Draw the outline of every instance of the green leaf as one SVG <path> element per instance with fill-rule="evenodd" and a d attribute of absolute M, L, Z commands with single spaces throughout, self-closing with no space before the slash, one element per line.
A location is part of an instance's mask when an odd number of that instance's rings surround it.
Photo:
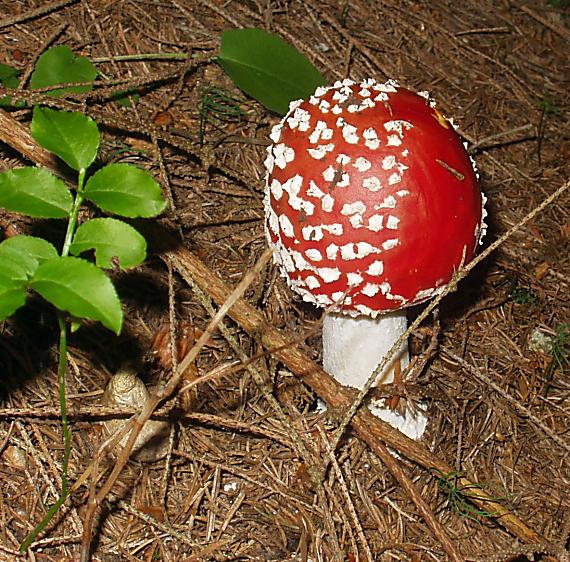
<path fill-rule="evenodd" d="M 0 274 L 2 277 L 11 281 L 17 282 L 23 285 L 27 282 L 28 276 L 27 278 L 25 263 L 13 258 L 13 256 L 0 256 Z"/>
<path fill-rule="evenodd" d="M 140 97 L 137 92 L 136 88 L 130 88 L 123 91 L 118 92 L 110 98 L 118 103 L 122 107 L 130 108 L 139 101 Z"/>
<path fill-rule="evenodd" d="M 95 160 L 100 140 L 99 130 L 95 121 L 79 112 L 72 112 L 60 111 L 34 106 L 31 132 L 33 137 L 40 145 L 55 154 L 75 170 L 87 169 L 91 163 Z"/>
<path fill-rule="evenodd" d="M 120 302 L 113 284 L 107 275 L 93 264 L 80 258 L 66 256 L 56 258 L 46 261 L 39 266 L 29 285 L 43 297 L 57 308 L 68 312 L 76 317 L 100 321 L 103 325 L 117 334 L 122 330 L 123 315 Z"/>
<path fill-rule="evenodd" d="M 54 85 L 81 82 L 90 82 L 96 79 L 98 73 L 96 68 L 86 57 L 75 55 L 70 48 L 65 45 L 58 45 L 47 50 L 39 57 L 30 79 L 30 87 L 35 88 L 43 88 Z M 48 92 L 50 96 L 59 97 L 68 93 L 84 93 L 92 90 L 92 85 L 57 88 Z"/>
<path fill-rule="evenodd" d="M 0 272 L 0 321 L 1 321 L 13 314 L 16 310 L 25 304 L 26 296 L 25 288 L 22 283 L 5 276 Z"/>
<path fill-rule="evenodd" d="M 0 63 L 0 85 L 6 88 L 14 89 L 18 87 L 20 71 L 17 69 L 5 64 Z M 8 95 L 0 98 L 0 107 L 9 107 L 11 104 L 11 99 Z M 16 102 L 14 107 L 21 107 L 25 106 L 25 102 Z"/>
<path fill-rule="evenodd" d="M 271 110 L 283 115 L 287 112 L 291 101 L 306 98 L 313 93 L 318 86 L 325 84 L 325 79 L 306 57 L 279 37 L 256 28 L 228 30 L 223 31 L 220 52 L 217 60 L 237 86 Z"/>
<path fill-rule="evenodd" d="M 10 211 L 25 214 L 32 217 L 41 218 L 65 218 L 69 215 L 73 202 L 73 197 L 62 181 L 45 169 L 41 168 L 26 167 L 6 171 L 0 174 L 0 206 Z"/>
<path fill-rule="evenodd" d="M 107 212 L 130 218 L 139 217 L 149 218 L 161 213 L 166 205 L 160 186 L 147 171 L 125 163 L 115 163 L 102 168 L 89 178 L 85 186 L 84 195 L 102 209 Z"/>
<path fill-rule="evenodd" d="M 40 263 L 58 256 L 56 248 L 44 239 L 23 235 L 19 235 L 7 239 L 0 243 L 0 258 L 6 257 L 16 262 L 24 268 L 28 277 L 32 277 Z"/>
<path fill-rule="evenodd" d="M 114 268 L 114 259 L 118 260 L 121 269 L 125 269 L 138 266 L 143 262 L 146 256 L 146 240 L 137 230 L 122 221 L 110 218 L 98 218 L 83 223 L 77 230 L 70 248 L 71 253 L 76 256 L 90 249 L 94 249 L 97 266 L 104 268 Z"/>
<path fill-rule="evenodd" d="M 24 265 L 16 260 L 14 260 L 9 256 L 0 256 L 0 322 L 9 316 L 19 308 L 25 304 L 27 275 Z"/>
<path fill-rule="evenodd" d="M 18 77 L 20 73 L 18 69 L 2 63 L 0 63 L 0 81 L 5 87 L 12 88 L 16 88 L 18 85 Z"/>

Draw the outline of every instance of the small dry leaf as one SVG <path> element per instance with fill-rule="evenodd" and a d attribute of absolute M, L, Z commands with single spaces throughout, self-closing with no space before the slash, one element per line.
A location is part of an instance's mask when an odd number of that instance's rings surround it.
<path fill-rule="evenodd" d="M 19 49 L 16 48 L 12 50 L 12 56 L 15 61 L 20 62 L 24 62 L 27 57 L 26 56 L 24 52 Z"/>
<path fill-rule="evenodd" d="M 19 470 L 26 470 L 28 463 L 28 458 L 26 453 L 19 447 L 10 445 L 3 452 L 1 457 L 4 462 L 9 466 L 14 469 Z"/>
<path fill-rule="evenodd" d="M 569 221 L 560 227 L 561 229 L 561 236 L 564 238 L 570 238 L 570 221 Z"/>
<path fill-rule="evenodd" d="M 172 357 L 170 349 L 170 329 L 169 324 L 163 324 L 156 332 L 151 343 L 151 352 L 163 368 L 168 369 L 172 369 Z M 181 362 L 188 353 L 198 339 L 202 336 L 203 332 L 199 329 L 189 322 L 182 321 L 178 323 L 176 331 L 177 361 Z M 205 345 L 219 349 L 218 344 L 210 338 Z"/>
<path fill-rule="evenodd" d="M 155 125 L 160 126 L 168 126 L 170 125 L 175 121 L 171 113 L 167 111 L 163 111 L 155 114 L 153 121 Z"/>
<path fill-rule="evenodd" d="M 124 140 L 128 145 L 137 150 L 144 152 L 151 152 L 153 149 L 153 144 L 143 139 L 132 137 L 128 137 Z"/>
<path fill-rule="evenodd" d="M 545 261 L 535 267 L 534 272 L 535 277 L 539 280 L 543 279 L 547 274 L 549 270 L 549 263 Z"/>
<path fill-rule="evenodd" d="M 172 358 L 170 342 L 170 329 L 169 324 L 163 324 L 157 331 L 154 336 L 151 343 L 151 351 L 163 368 L 168 369 L 172 369 Z M 183 359 L 194 344 L 197 337 L 196 331 L 192 323 L 188 322 L 181 322 L 177 324 L 176 337 L 177 357 L 178 363 Z"/>
<path fill-rule="evenodd" d="M 518 377 L 518 387 L 522 402 L 525 402 L 528 397 L 529 389 L 528 383 L 525 378 L 525 377 L 521 375 L 521 376 Z"/>
<path fill-rule="evenodd" d="M 531 225 L 529 229 L 534 238 L 540 242 L 543 243 L 545 242 L 544 236 L 542 234 L 539 228 L 535 226 Z"/>
<path fill-rule="evenodd" d="M 139 511 L 152 517 L 156 520 L 162 522 L 164 521 L 164 512 L 163 508 L 159 505 L 151 505 L 137 504 L 136 509 Z"/>

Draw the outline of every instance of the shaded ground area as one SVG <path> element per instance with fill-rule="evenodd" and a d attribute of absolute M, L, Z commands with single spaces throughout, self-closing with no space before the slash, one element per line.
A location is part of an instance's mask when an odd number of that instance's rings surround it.
<path fill-rule="evenodd" d="M 263 163 L 269 130 L 278 118 L 237 90 L 213 60 L 224 28 L 256 26 L 275 32 L 304 52 L 328 79 L 395 78 L 410 88 L 430 91 L 445 114 L 453 115 L 478 164 L 490 211 L 489 245 L 567 181 L 569 146 L 569 12 L 565 2 L 418 2 L 217 1 L 204 0 L 43 2 L 37 1 L 2 2 L 0 13 L 0 62 L 19 68 L 24 88 L 37 57 L 51 45 L 64 43 L 96 63 L 101 77 L 91 94 L 57 101 L 37 93 L 29 99 L 90 114 L 104 130 L 101 162 L 131 162 L 150 170 L 163 186 L 172 206 L 148 235 L 152 253 L 144 268 L 114 276 L 125 304 L 126 328 L 118 339 L 97 326 L 85 326 L 70 338 L 68 386 L 73 436 L 70 478 L 73 484 L 91 464 L 104 439 L 100 397 L 109 377 L 126 361 L 135 361 L 149 386 L 166 382 L 173 373 L 148 352 L 153 340 L 167 358 L 168 320 L 174 316 L 188 349 L 211 319 L 207 272 L 234 287 L 263 253 Z M 330 460 L 326 445 L 338 421 L 315 410 L 316 394 L 286 369 L 273 353 L 264 353 L 263 333 L 249 333 L 228 317 L 184 376 L 185 384 L 207 374 L 207 380 L 175 394 L 159 411 L 172 427 L 168 456 L 153 463 L 129 462 L 97 514 L 92 535 L 93 560 L 379 560 L 448 560 L 442 538 L 435 536 L 416 503 L 362 439 L 348 431 L 320 485 L 310 476 Z M 451 469 L 444 474 L 401 456 L 397 461 L 464 560 L 568 560 L 570 525 L 570 414 L 569 197 L 567 191 L 499 246 L 441 305 L 437 322 L 431 316 L 413 336 L 413 353 L 426 359 L 409 393 L 428 399 L 431 421 L 422 445 Z M 2 393 L 0 408 L 0 560 L 14 560 L 20 543 L 59 495 L 62 442 L 58 414 L 56 326 L 51 309 L 32 297 L 28 307 L 0 326 L 0 366 Z M 265 266 L 244 295 L 278 333 L 320 361 L 319 314 L 293 296 L 272 266 Z M 90 492 L 87 477 L 26 556 L 31 560 L 78 560 Z M 0 214 L 2 233 L 39 233 L 57 241 L 63 237 L 56 224 Z M 483 491 L 533 533 L 508 531 L 493 510 L 479 510 L 467 499 Z M 170 236 L 207 266 L 202 290 L 194 268 L 181 266 L 164 247 Z M 31 163 L 18 152 L 0 143 L 0 171 Z M 141 90 L 135 107 L 124 108 L 111 100 L 113 94 L 131 85 Z M 101 484 L 115 463 L 110 455 L 95 467 Z M 10 110 L 10 116 L 29 128 L 30 110 Z M 464 474 L 479 485 L 463 490 L 457 478 Z M 177 60 L 162 58 L 161 53 L 188 54 Z M 292 434 L 312 453 L 304 457 Z M 275 396 L 280 412 L 266 397 Z M 114 56 L 155 54 L 144 58 Z"/>

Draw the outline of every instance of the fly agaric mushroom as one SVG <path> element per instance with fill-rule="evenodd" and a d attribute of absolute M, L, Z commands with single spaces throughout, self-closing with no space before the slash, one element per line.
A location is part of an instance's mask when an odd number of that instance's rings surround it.
<path fill-rule="evenodd" d="M 485 231 L 485 197 L 480 191 L 474 166 L 451 122 L 435 108 L 435 103 L 426 92 L 416 94 L 391 80 L 383 84 L 369 78 L 358 84 L 348 79 L 328 87 L 319 87 L 308 100 L 292 102 L 286 116 L 271 132 L 272 145 L 268 149 L 265 205 L 267 237 L 274 251 L 274 259 L 291 288 L 307 301 L 328 309 L 323 324 L 323 368 L 342 383 L 360 389 L 392 346 L 407 329 L 406 307 L 423 302 L 443 291 L 462 261 L 469 262 Z M 425 406 L 401 414 L 378 404 L 370 406 L 374 413 L 413 438 L 419 438 L 426 426 Z M 407 342 L 374 383 L 389 384 L 408 363 Z"/>

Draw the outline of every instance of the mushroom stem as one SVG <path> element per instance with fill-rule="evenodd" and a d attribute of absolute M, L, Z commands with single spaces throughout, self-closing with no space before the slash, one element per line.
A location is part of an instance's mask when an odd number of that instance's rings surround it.
<path fill-rule="evenodd" d="M 331 313 L 325 316 L 322 332 L 323 344 L 323 369 L 344 385 L 361 389 L 373 371 L 407 328 L 407 319 L 405 311 L 396 311 L 380 315 L 375 318 L 364 316 L 353 317 L 346 315 Z M 378 417 L 389 423 L 411 438 L 418 439 L 424 432 L 427 422 L 424 405 L 420 404 L 414 413 L 408 407 L 403 415 L 383 405 L 369 404 L 371 411 Z M 403 343 L 390 363 L 376 379 L 374 386 L 393 382 L 397 371 L 407 366 L 409 362 L 407 343 Z"/>

